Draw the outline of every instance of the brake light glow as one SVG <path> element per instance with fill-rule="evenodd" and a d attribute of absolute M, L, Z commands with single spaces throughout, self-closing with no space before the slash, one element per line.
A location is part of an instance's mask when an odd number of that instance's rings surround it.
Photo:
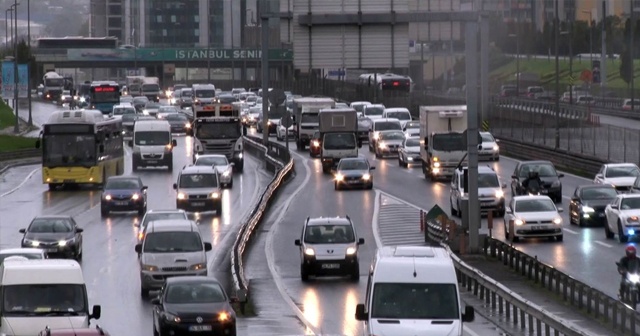
<path fill-rule="evenodd" d="M 398 86 L 401 84 L 397 81 L 394 81 L 392 85 L 394 86 Z"/>

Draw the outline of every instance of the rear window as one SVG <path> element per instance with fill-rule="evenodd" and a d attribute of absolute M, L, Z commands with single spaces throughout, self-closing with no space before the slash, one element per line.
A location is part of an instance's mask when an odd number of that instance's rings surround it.
<path fill-rule="evenodd" d="M 395 130 L 402 130 L 400 123 L 388 121 L 390 122 L 378 122 L 374 124 L 375 129 L 376 131 Z"/>

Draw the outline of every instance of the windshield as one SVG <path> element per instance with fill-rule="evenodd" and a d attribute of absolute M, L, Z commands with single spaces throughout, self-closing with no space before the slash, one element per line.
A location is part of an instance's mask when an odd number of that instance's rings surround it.
<path fill-rule="evenodd" d="M 637 167 L 633 166 L 611 166 L 606 169 L 606 172 L 605 177 L 609 178 L 626 177 L 635 177 L 640 175 L 640 171 Z"/>
<path fill-rule="evenodd" d="M 479 175 L 478 173 L 478 188 L 500 188 L 500 185 L 498 177 L 496 174 L 484 174 L 480 173 Z M 464 175 L 461 175 L 461 185 L 464 185 L 465 183 Z"/>
<path fill-rule="evenodd" d="M 515 212 L 543 212 L 556 211 L 556 208 L 553 202 L 549 199 L 534 199 L 530 200 L 520 200 L 516 202 L 515 208 Z"/>
<path fill-rule="evenodd" d="M 436 284 L 414 283 L 376 283 L 373 292 L 371 312 L 371 318 L 408 319 L 459 319 L 458 296 L 455 284 Z"/>
<path fill-rule="evenodd" d="M 407 139 L 405 143 L 405 147 L 419 147 L 420 145 L 420 140 L 418 139 Z"/>
<path fill-rule="evenodd" d="M 368 106 L 363 110 L 364 115 L 367 116 L 382 116 L 384 109 L 383 107 L 374 107 Z"/>
<path fill-rule="evenodd" d="M 105 188 L 106 189 L 116 190 L 117 189 L 140 189 L 142 186 L 137 179 L 125 179 L 120 178 L 116 179 L 108 179 Z"/>
<path fill-rule="evenodd" d="M 316 225 L 308 226 L 305 231 L 304 242 L 310 244 L 342 244 L 355 242 L 355 235 L 353 229 L 350 225 Z"/>
<path fill-rule="evenodd" d="M 76 284 L 30 284 L 28 285 L 7 285 L 3 286 L 3 314 L 15 316 L 72 316 L 80 314 L 84 315 L 88 313 L 86 305 L 86 290 L 84 285 Z"/>
<path fill-rule="evenodd" d="M 390 133 L 382 132 L 384 133 L 380 133 L 380 135 L 379 139 L 382 140 L 403 140 L 406 138 L 405 137 L 404 133 L 400 132 L 388 132 Z"/>
<path fill-rule="evenodd" d="M 354 104 L 351 106 L 355 111 L 359 112 L 363 112 L 364 109 L 367 104 Z"/>
<path fill-rule="evenodd" d="M 161 106 L 159 109 L 159 113 L 177 113 L 179 112 L 177 108 L 172 106 Z"/>
<path fill-rule="evenodd" d="M 45 79 L 45 85 L 48 86 L 63 86 L 64 84 L 64 78 L 48 78 L 50 79 Z"/>
<path fill-rule="evenodd" d="M 539 177 L 556 177 L 557 173 L 553 165 L 547 164 L 529 164 L 527 165 L 523 165 L 520 171 L 519 178 L 527 178 L 531 172 L 537 172 Z"/>
<path fill-rule="evenodd" d="M 196 166 L 225 166 L 229 164 L 226 158 L 227 157 L 199 157 L 194 164 Z"/>
<path fill-rule="evenodd" d="M 67 233 L 73 231 L 73 226 L 71 222 L 67 219 L 63 218 L 42 218 L 38 219 L 34 219 L 27 230 L 32 233 Z"/>
<path fill-rule="evenodd" d="M 338 170 L 368 170 L 369 168 L 368 163 L 362 160 L 341 160 L 339 163 Z"/>
<path fill-rule="evenodd" d="M 234 138 L 238 138 L 242 136 L 241 131 L 240 125 L 236 122 L 218 122 L 216 123 L 196 123 L 195 131 L 195 135 L 197 138 L 208 139 L 219 139 Z"/>
<path fill-rule="evenodd" d="M 214 98 L 216 93 L 215 90 L 196 90 L 195 93 L 195 97 L 198 98 Z"/>
<path fill-rule="evenodd" d="M 466 143 L 463 142 L 463 137 L 462 133 L 447 133 L 445 134 L 434 134 L 432 144 L 433 149 L 439 151 L 466 151 Z"/>
<path fill-rule="evenodd" d="M 211 172 L 207 174 L 184 174 L 180 176 L 179 187 L 182 188 L 209 188 L 214 187 L 214 188 L 218 186 L 217 176 Z"/>
<path fill-rule="evenodd" d="M 411 117 L 410 113 L 406 112 L 387 112 L 386 115 L 387 118 L 392 118 L 400 120 L 411 120 Z"/>
<path fill-rule="evenodd" d="M 220 285 L 216 283 L 197 283 L 174 284 L 170 284 L 166 289 L 166 293 L 165 302 L 172 304 L 195 304 L 208 303 L 225 302 L 227 299 Z"/>
<path fill-rule="evenodd" d="M 407 130 L 412 129 L 419 129 L 420 127 L 419 123 L 417 122 L 409 122 L 407 123 L 406 123 L 405 127 Z"/>
<path fill-rule="evenodd" d="M 64 90 L 62 94 L 66 96 L 70 96 L 70 91 L 68 90 Z"/>
<path fill-rule="evenodd" d="M 540 87 L 531 87 L 530 89 L 529 87 L 529 92 L 532 93 L 543 93 L 544 91 L 544 89 Z"/>
<path fill-rule="evenodd" d="M 624 198 L 622 199 L 620 208 L 621 210 L 625 210 L 640 209 L 640 198 L 635 197 L 633 198 Z"/>
<path fill-rule="evenodd" d="M 246 102 L 256 102 L 257 100 L 257 96 L 254 95 L 250 95 L 246 97 Z"/>
<path fill-rule="evenodd" d="M 133 98 L 133 103 L 135 104 L 142 105 L 146 104 L 149 100 L 145 97 L 137 97 Z"/>
<path fill-rule="evenodd" d="M 96 162 L 96 141 L 94 135 L 45 135 L 43 141 L 44 145 L 43 160 L 43 165 L 47 167 L 66 166 L 93 166 Z"/>
<path fill-rule="evenodd" d="M 123 115 L 128 114 L 135 115 L 136 113 L 136 112 L 135 108 L 131 107 L 129 108 L 114 108 L 113 113 L 115 115 Z"/>
<path fill-rule="evenodd" d="M 301 115 L 301 123 L 319 123 L 319 113 L 304 113 L 302 114 Z"/>
<path fill-rule="evenodd" d="M 160 86 L 157 84 L 143 84 L 142 87 L 142 91 L 145 92 L 155 92 L 160 91 Z"/>
<path fill-rule="evenodd" d="M 167 120 L 170 121 L 183 121 L 187 122 L 188 120 L 186 116 L 180 114 L 174 113 L 176 114 L 170 114 L 164 118 Z"/>
<path fill-rule="evenodd" d="M 143 252 L 150 253 L 164 253 L 187 252 L 194 252 L 203 251 L 203 245 L 198 232 L 184 231 L 185 232 L 180 231 L 176 232 L 150 232 L 145 236 Z"/>
<path fill-rule="evenodd" d="M 325 134 L 323 141 L 323 145 L 324 149 L 329 150 L 352 149 L 357 147 L 355 135 L 352 133 L 335 133 L 331 134 Z"/>
<path fill-rule="evenodd" d="M 91 98 L 92 102 L 96 103 L 97 102 L 120 102 L 120 96 L 119 91 L 108 92 L 104 91 L 105 92 L 95 92 L 91 93 Z"/>
<path fill-rule="evenodd" d="M 182 89 L 180 93 L 180 96 L 183 97 L 192 97 L 193 93 L 192 90 L 188 89 Z"/>
<path fill-rule="evenodd" d="M 136 145 L 151 146 L 162 146 L 170 144 L 170 133 L 165 131 L 139 131 L 134 133 L 135 143 Z"/>
<path fill-rule="evenodd" d="M 609 199 L 614 199 L 617 195 L 617 191 L 612 187 L 601 187 L 599 188 L 588 188 L 582 189 L 581 196 L 582 199 L 586 200 Z"/>
<path fill-rule="evenodd" d="M 495 140 L 491 134 L 483 133 L 480 134 L 483 143 L 484 142 L 495 142 Z"/>
<path fill-rule="evenodd" d="M 12 253 L 0 254 L 0 264 L 7 258 L 16 256 L 23 257 L 30 260 L 36 260 L 43 259 L 43 255 L 40 253 L 25 253 L 16 252 Z"/>
<path fill-rule="evenodd" d="M 136 120 L 137 115 L 135 114 L 126 114 L 122 116 L 122 119 L 123 123 L 126 122 L 134 122 L 132 121 Z"/>
<path fill-rule="evenodd" d="M 158 109 L 160 108 L 160 104 L 153 102 L 147 102 L 145 105 L 145 109 Z"/>
<path fill-rule="evenodd" d="M 237 101 L 237 99 L 233 96 L 220 96 L 218 100 L 219 100 L 219 103 L 226 104 L 230 104 Z"/>
<path fill-rule="evenodd" d="M 374 124 L 375 129 L 376 131 L 395 130 L 402 130 L 401 125 L 397 122 L 388 122 L 384 121 L 386 122 L 378 122 Z"/>

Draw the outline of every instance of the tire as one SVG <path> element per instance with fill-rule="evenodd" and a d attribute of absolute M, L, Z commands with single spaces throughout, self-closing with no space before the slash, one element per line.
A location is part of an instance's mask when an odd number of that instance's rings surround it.
<path fill-rule="evenodd" d="M 146 288 L 142 287 L 141 286 L 141 291 L 140 291 L 142 299 L 143 298 L 148 298 L 149 296 L 149 292 L 150 290 Z"/>
<path fill-rule="evenodd" d="M 381 158 L 381 155 L 376 149 L 375 153 L 375 157 L 379 159 Z"/>
<path fill-rule="evenodd" d="M 301 141 L 299 140 L 297 141 L 296 142 L 296 148 L 299 152 L 300 151 L 304 150 L 304 147 Z"/>
<path fill-rule="evenodd" d="M 499 217 L 504 217 L 506 210 L 504 209 L 501 210 L 496 212 L 496 215 Z"/>
<path fill-rule="evenodd" d="M 614 237 L 614 233 L 610 231 L 608 224 L 609 223 L 605 223 L 604 227 L 605 229 L 605 235 L 606 239 L 613 239 Z"/>
<path fill-rule="evenodd" d="M 220 200 L 214 207 L 214 211 L 216 211 L 216 216 L 221 217 L 222 215 L 222 204 Z"/>
<path fill-rule="evenodd" d="M 302 265 L 300 270 L 301 280 L 304 282 L 308 282 L 309 280 L 309 274 Z"/>
<path fill-rule="evenodd" d="M 227 184 L 227 187 L 230 189 L 234 188 L 233 187 L 233 181 L 231 181 L 231 182 Z"/>
<path fill-rule="evenodd" d="M 354 269 L 353 271 L 350 275 L 350 280 L 354 282 L 359 282 L 360 278 L 359 262 L 354 265 Z"/>
<path fill-rule="evenodd" d="M 368 144 L 369 152 L 373 153 L 374 151 L 374 150 L 371 143 Z"/>
<path fill-rule="evenodd" d="M 55 191 L 60 185 L 55 183 L 50 183 L 49 182 L 48 187 L 50 191 Z"/>
<path fill-rule="evenodd" d="M 373 188 L 373 183 L 371 183 L 365 188 L 368 190 L 372 190 Z"/>
<path fill-rule="evenodd" d="M 618 234 L 619 242 L 622 243 L 627 243 L 629 237 L 624 234 L 622 230 L 622 226 L 620 222 L 618 222 Z"/>
<path fill-rule="evenodd" d="M 147 207 L 145 205 L 144 207 L 139 209 L 138 212 L 138 216 L 144 216 L 147 211 Z"/>
<path fill-rule="evenodd" d="M 334 190 L 340 190 L 340 188 L 337 182 L 338 181 L 334 182 Z"/>
<path fill-rule="evenodd" d="M 244 161 L 239 162 L 241 163 L 236 163 L 233 168 L 234 171 L 238 173 L 242 173 L 243 172 L 244 162 Z"/>
<path fill-rule="evenodd" d="M 170 162 L 168 165 L 168 170 L 169 172 L 173 172 L 173 162 Z"/>
<path fill-rule="evenodd" d="M 108 217 L 109 213 L 109 210 L 105 208 L 101 208 L 101 217 Z"/>
<path fill-rule="evenodd" d="M 562 242 L 563 240 L 563 235 L 560 235 L 555 237 L 558 242 Z"/>

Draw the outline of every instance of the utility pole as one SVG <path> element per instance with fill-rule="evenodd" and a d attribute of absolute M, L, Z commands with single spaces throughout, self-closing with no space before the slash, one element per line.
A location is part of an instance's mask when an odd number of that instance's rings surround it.
<path fill-rule="evenodd" d="M 601 92 L 603 92 L 606 87 L 606 81 L 607 77 L 606 70 L 607 52 L 606 43 L 606 0 L 602 0 L 602 14 L 601 37 L 602 35 L 601 42 L 601 53 L 600 72 L 600 76 Z"/>
<path fill-rule="evenodd" d="M 14 51 L 13 49 L 14 59 L 14 111 L 16 118 L 16 123 L 14 129 L 14 133 L 19 133 L 19 122 L 18 93 L 18 85 L 19 81 L 18 70 L 18 61 L 17 44 L 18 46 L 17 40 L 18 36 L 17 17 L 18 11 L 17 13 L 18 4 L 17 0 L 14 0 L 14 24 L 15 28 L 14 31 L 15 33 L 13 39 L 13 45 Z"/>
<path fill-rule="evenodd" d="M 631 71 L 630 93 L 631 103 L 631 111 L 635 111 L 635 105 L 634 98 L 635 94 L 634 89 L 635 76 L 634 71 L 634 64 L 635 56 L 634 43 L 635 35 L 634 33 L 636 24 L 635 20 L 634 9 L 634 1 L 630 1 L 630 45 L 629 43 L 630 48 L 629 53 L 630 53 Z"/>
<path fill-rule="evenodd" d="M 555 92 L 555 120 L 556 118 L 555 127 L 555 149 L 559 149 L 560 145 L 560 128 L 559 130 L 560 122 L 560 95 L 559 72 L 559 7 L 559 0 L 555 0 L 555 10 L 554 29 L 555 59 Z"/>
<path fill-rule="evenodd" d="M 478 96 L 479 87 L 478 78 L 478 30 L 479 26 L 478 22 L 465 22 L 465 50 L 466 74 L 466 81 L 467 111 L 468 115 L 467 122 L 467 131 L 468 175 L 468 212 L 464 215 L 468 215 L 469 235 L 469 253 L 477 253 L 479 250 L 479 233 L 481 221 L 478 194 L 478 111 L 480 100 Z M 481 62 L 488 62 L 488 59 L 482 59 Z M 486 39 L 480 38 L 481 41 Z"/>
<path fill-rule="evenodd" d="M 33 126 L 32 109 L 31 81 L 30 78 L 32 77 L 31 70 L 31 58 L 32 54 L 31 43 L 31 32 L 30 28 L 31 24 L 30 19 L 30 0 L 27 0 L 27 24 L 28 24 L 27 28 L 28 42 L 29 58 L 27 61 L 27 69 L 28 75 L 27 79 L 28 105 L 28 124 L 30 127 Z"/>
<path fill-rule="evenodd" d="M 266 146 L 269 140 L 269 101 L 268 97 L 269 91 L 269 59 L 268 55 L 269 47 L 269 23 L 268 2 L 265 0 L 259 0 L 262 1 L 261 8 L 262 8 L 261 17 L 261 32 L 262 36 L 261 51 L 262 86 L 262 106 L 263 116 L 262 120 L 263 126 L 263 144 Z"/>

